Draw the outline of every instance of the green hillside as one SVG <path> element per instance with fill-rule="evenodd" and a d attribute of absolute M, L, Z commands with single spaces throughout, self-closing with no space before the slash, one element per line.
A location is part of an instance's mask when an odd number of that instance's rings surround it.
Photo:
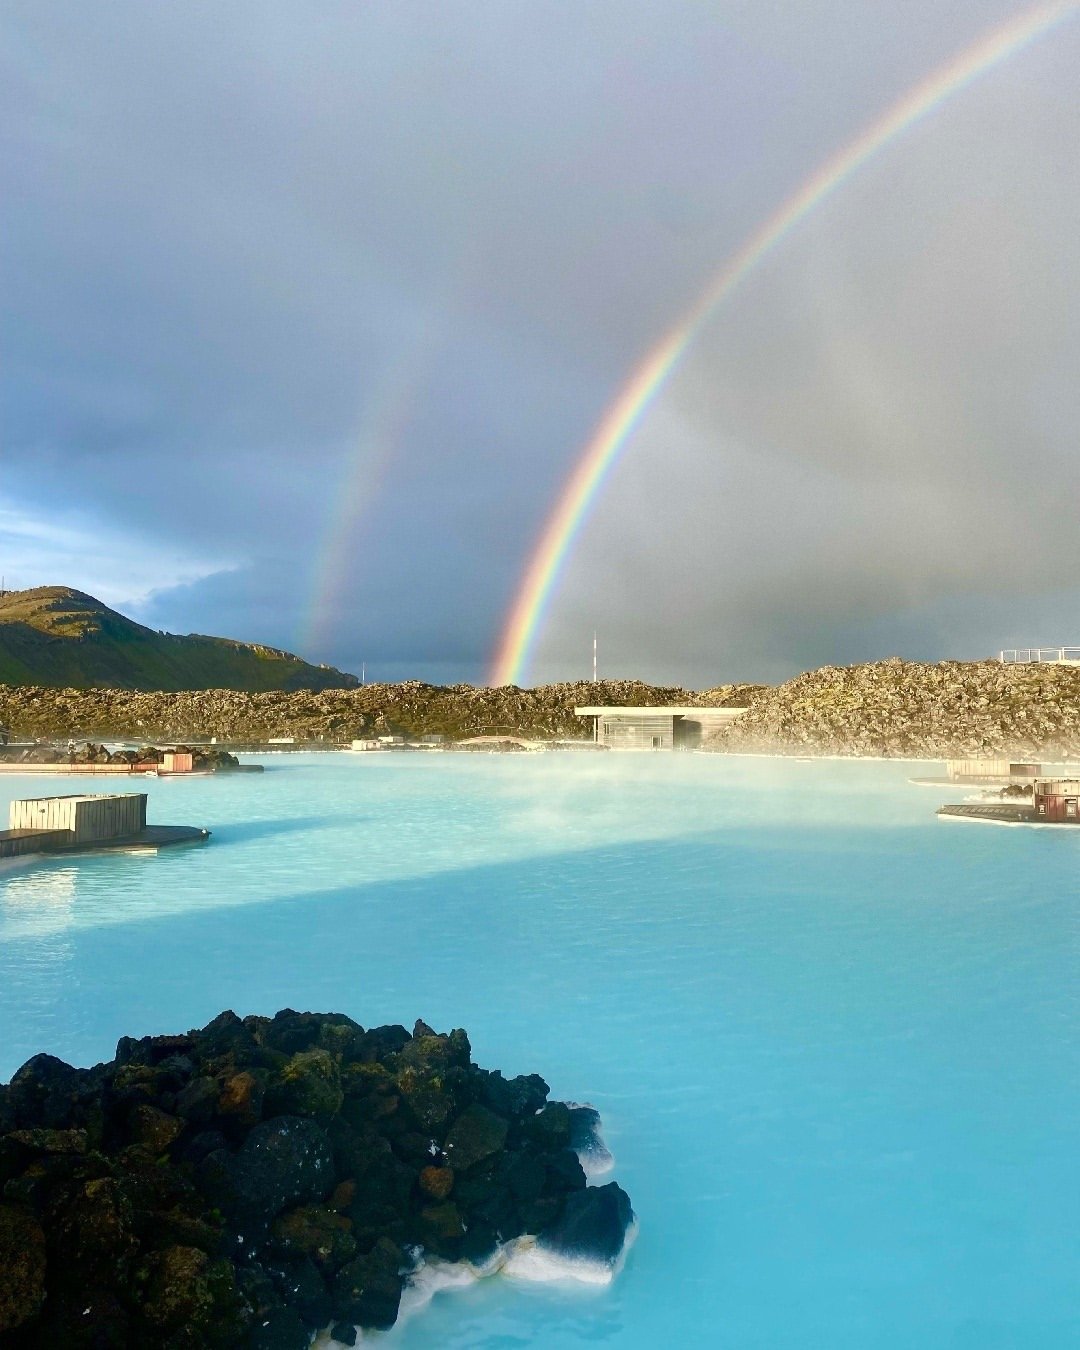
<path fill-rule="evenodd" d="M 0 595 L 0 686 L 34 685 L 55 688 L 104 688 L 165 691 L 224 689 L 252 692 L 351 688 L 358 683 L 356 677 L 329 667 L 310 665 L 289 652 L 224 638 L 160 633 L 132 621 L 87 594 L 65 587 L 41 587 Z"/>

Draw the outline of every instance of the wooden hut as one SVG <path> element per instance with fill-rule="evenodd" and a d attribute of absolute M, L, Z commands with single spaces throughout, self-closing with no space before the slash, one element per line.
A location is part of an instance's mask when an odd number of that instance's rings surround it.
<path fill-rule="evenodd" d="M 1037 779 L 1034 785 L 1034 808 L 1036 818 L 1049 822 L 1080 821 L 1080 779 Z"/>
<path fill-rule="evenodd" d="M 12 831 L 30 830 L 53 832 L 66 832 L 71 844 L 91 843 L 137 835 L 146 829 L 147 794 L 118 794 L 114 795 L 71 795 L 11 802 L 9 826 Z"/>

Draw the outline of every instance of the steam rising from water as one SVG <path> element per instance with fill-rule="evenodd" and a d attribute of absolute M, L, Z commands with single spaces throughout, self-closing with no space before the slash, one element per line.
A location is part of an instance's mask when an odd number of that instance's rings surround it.
<path fill-rule="evenodd" d="M 642 841 L 661 842 L 734 831 L 769 830 L 771 848 L 784 848 L 792 830 L 823 829 L 858 818 L 865 828 L 892 828 L 925 820 L 925 798 L 895 798 L 894 783 L 914 771 L 900 764 L 891 771 L 858 761 L 828 763 L 705 754 L 564 754 L 494 756 L 296 755 L 272 757 L 260 779 L 145 780 L 151 821 L 208 826 L 213 834 L 208 846 L 145 857 L 86 857 L 74 866 L 45 861 L 0 881 L 0 941 L 36 937 L 67 929 L 142 922 L 166 916 L 349 890 L 359 902 L 367 887 L 591 850 L 617 851 Z M 40 779 L 8 777 L 2 787 L 13 798 L 41 794 Z M 50 790 L 72 790 L 61 779 Z M 775 829 L 779 810 L 786 829 Z"/>

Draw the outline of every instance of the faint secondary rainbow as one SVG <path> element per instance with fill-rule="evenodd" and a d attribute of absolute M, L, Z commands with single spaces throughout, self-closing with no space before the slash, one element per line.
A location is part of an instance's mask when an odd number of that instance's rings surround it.
<path fill-rule="evenodd" d="M 876 153 L 947 100 L 1080 10 L 1080 0 L 1060 0 L 1036 6 L 987 34 L 912 89 L 848 145 L 832 156 L 747 239 L 709 284 L 696 302 L 647 354 L 605 412 L 565 484 L 533 552 L 513 600 L 492 667 L 491 684 L 520 683 L 566 561 L 610 470 L 708 316 L 789 232 L 865 164 Z"/>
<path fill-rule="evenodd" d="M 364 520 L 368 518 L 414 411 L 415 395 L 429 340 L 425 337 L 406 350 L 374 390 L 351 448 L 345 456 L 342 471 L 332 498 L 332 514 L 314 561 L 310 596 L 297 638 L 298 649 L 316 659 L 324 654 L 348 610 L 346 594 Z"/>

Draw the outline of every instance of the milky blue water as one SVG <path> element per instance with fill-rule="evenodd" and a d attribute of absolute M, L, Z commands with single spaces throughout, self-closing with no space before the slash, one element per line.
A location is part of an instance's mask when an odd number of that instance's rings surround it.
<path fill-rule="evenodd" d="M 940 795 L 907 784 L 910 765 L 780 762 L 699 755 L 509 756 L 273 756 L 261 777 L 148 781 L 152 822 L 209 825 L 214 838 L 204 849 L 48 863 L 0 877 L 0 1079 L 40 1049 L 83 1065 L 111 1057 L 117 1037 L 200 1026 L 220 1010 L 341 1009 L 366 1024 L 415 1020 L 468 1028 L 479 1064 L 546 1076 L 556 1096 L 597 1104 L 641 1233 L 616 1284 L 599 1290 L 488 1279 L 462 1294 L 446 1294 L 384 1340 L 388 1347 L 729 1347 L 733 1350 L 1053 1350 L 1080 1345 L 1079 833 L 948 823 L 933 817 Z M 1 780 L 0 793 L 25 797 L 86 787 L 37 778 Z"/>

